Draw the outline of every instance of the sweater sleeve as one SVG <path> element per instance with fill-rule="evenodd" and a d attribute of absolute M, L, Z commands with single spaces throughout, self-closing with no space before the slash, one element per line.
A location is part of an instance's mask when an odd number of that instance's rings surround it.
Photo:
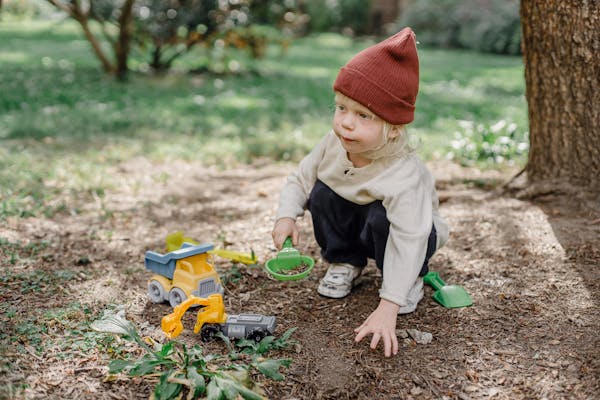
<path fill-rule="evenodd" d="M 419 173 L 415 171 L 407 180 L 402 182 L 403 187 L 400 192 L 384 197 L 383 204 L 386 209 L 387 217 L 390 222 L 390 228 L 384 257 L 383 282 L 380 291 L 380 297 L 402 306 L 406 305 L 408 294 L 415 282 L 425 259 L 428 237 L 433 223 L 432 208 L 432 197 L 427 180 L 432 178 L 424 172 Z"/>
<path fill-rule="evenodd" d="M 317 173 L 320 162 L 324 155 L 326 144 L 330 134 L 324 137 L 306 157 L 301 161 L 296 169 L 288 177 L 280 193 L 279 204 L 276 216 L 276 220 L 286 217 L 295 219 L 303 215 L 305 210 L 310 193 L 317 179 Z"/>

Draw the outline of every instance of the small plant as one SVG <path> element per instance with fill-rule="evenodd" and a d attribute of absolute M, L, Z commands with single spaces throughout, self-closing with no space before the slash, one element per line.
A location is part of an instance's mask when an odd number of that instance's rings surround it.
<path fill-rule="evenodd" d="M 230 267 L 219 272 L 219 276 L 223 285 L 228 286 L 230 285 L 235 286 L 243 277 L 240 269 L 238 264 L 234 263 Z"/>
<path fill-rule="evenodd" d="M 40 252 L 48 247 L 49 241 L 31 242 L 28 244 L 23 244 L 19 241 L 15 242 L 11 242 L 4 238 L 0 237 L 0 255 L 4 254 L 8 256 L 12 265 L 16 264 L 17 260 L 24 260 L 29 259 L 36 260 Z"/>
<path fill-rule="evenodd" d="M 476 124 L 471 121 L 462 121 L 461 126 L 464 130 L 455 132 L 455 137 L 451 144 L 451 148 L 448 152 L 446 158 L 456 160 L 463 164 L 471 164 L 475 162 L 482 162 L 490 164 L 495 164 L 512 163 L 518 158 L 527 154 L 529 148 L 528 139 L 528 133 L 519 131 L 516 124 L 501 120 L 493 125 L 489 126 L 482 124 Z"/>
<path fill-rule="evenodd" d="M 42 324 L 40 324 L 36 318 L 29 318 L 16 324 L 14 328 L 14 335 L 10 339 L 18 344 L 33 347 L 37 353 L 41 353 L 44 348 L 44 339 L 48 332 L 48 327 Z"/>
<path fill-rule="evenodd" d="M 248 339 L 241 339 L 236 342 L 237 348 L 241 349 L 240 353 L 245 354 L 256 354 L 261 355 L 273 350 L 282 350 L 287 348 L 291 345 L 297 342 L 291 339 L 292 334 L 295 332 L 296 328 L 292 328 L 288 330 L 279 338 L 272 336 L 268 336 L 264 338 L 259 342 Z M 228 338 L 220 334 L 219 336 L 224 340 L 232 352 L 235 350 Z"/>
<path fill-rule="evenodd" d="M 200 344 L 189 347 L 182 343 L 175 341 L 160 344 L 148 338 L 142 339 L 134 325 L 124 317 L 124 312 L 107 312 L 104 317 L 92 324 L 92 328 L 98 331 L 119 334 L 140 346 L 145 354 L 136 359 L 122 359 L 112 360 L 109 365 L 109 374 L 126 373 L 131 376 L 160 376 L 154 390 L 154 399 L 165 399 L 182 398 L 185 393 L 188 399 L 203 397 L 211 399 L 265 399 L 260 386 L 252 381 L 250 372 L 253 368 L 272 380 L 281 380 L 285 378 L 280 372 L 280 368 L 290 366 L 291 359 L 271 359 L 264 356 L 268 351 L 284 349 L 292 343 L 290 339 L 294 329 L 290 329 L 278 339 L 272 336 L 266 336 L 259 344 L 242 339 L 235 345 L 222 335 L 216 335 L 224 340 L 230 352 L 227 356 L 216 354 L 205 354 Z"/>
<path fill-rule="evenodd" d="M 16 273 L 7 268 L 0 268 L 0 283 L 6 288 L 16 290 L 23 294 L 33 292 L 39 293 L 51 290 L 56 285 L 71 281 L 75 278 L 76 274 L 71 270 L 46 271 L 41 269 L 20 273 Z M 10 262 L 15 265 L 18 259 L 11 256 Z"/>

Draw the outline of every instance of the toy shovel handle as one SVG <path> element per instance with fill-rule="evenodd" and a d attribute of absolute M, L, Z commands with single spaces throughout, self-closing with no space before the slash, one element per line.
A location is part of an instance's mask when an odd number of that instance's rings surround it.
<path fill-rule="evenodd" d="M 287 237 L 284 242 L 280 251 L 276 257 L 280 259 L 285 258 L 295 258 L 300 256 L 300 254 L 298 250 L 293 247 L 293 245 L 291 237 Z"/>
<path fill-rule="evenodd" d="M 437 291 L 438 290 L 447 285 L 445 283 L 439 276 L 438 272 L 431 271 L 426 274 L 423 278 L 423 283 L 427 284 Z"/>
<path fill-rule="evenodd" d="M 293 248 L 292 238 L 289 235 L 285 240 L 282 246 L 282 249 L 287 248 Z"/>

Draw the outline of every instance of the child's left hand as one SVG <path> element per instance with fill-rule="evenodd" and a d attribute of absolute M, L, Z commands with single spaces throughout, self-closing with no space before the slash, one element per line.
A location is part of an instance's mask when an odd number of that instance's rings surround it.
<path fill-rule="evenodd" d="M 372 349 L 376 348 L 380 340 L 383 340 L 384 349 L 384 353 L 387 358 L 398 353 L 398 342 L 395 330 L 399 307 L 398 305 L 382 298 L 377 308 L 370 315 L 363 324 L 354 330 L 357 334 L 355 338 L 355 342 L 360 342 L 363 338 L 369 334 L 373 334 L 370 345 Z"/>

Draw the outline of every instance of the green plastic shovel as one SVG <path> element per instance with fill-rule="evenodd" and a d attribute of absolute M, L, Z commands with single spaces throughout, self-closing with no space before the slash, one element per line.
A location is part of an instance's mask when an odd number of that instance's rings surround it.
<path fill-rule="evenodd" d="M 441 305 L 447 308 L 457 308 L 471 306 L 473 302 L 470 296 L 462 286 L 456 285 L 446 285 L 444 281 L 439 277 L 439 273 L 431 271 L 427 273 L 423 278 L 424 283 L 432 287 L 435 291 L 432 297 Z"/>
<path fill-rule="evenodd" d="M 314 266 L 314 260 L 310 257 L 301 255 L 299 251 L 294 248 L 290 236 L 284 242 L 281 250 L 276 257 L 266 262 L 265 267 L 268 273 L 274 278 L 281 281 L 297 280 L 305 278 L 310 273 Z"/>

